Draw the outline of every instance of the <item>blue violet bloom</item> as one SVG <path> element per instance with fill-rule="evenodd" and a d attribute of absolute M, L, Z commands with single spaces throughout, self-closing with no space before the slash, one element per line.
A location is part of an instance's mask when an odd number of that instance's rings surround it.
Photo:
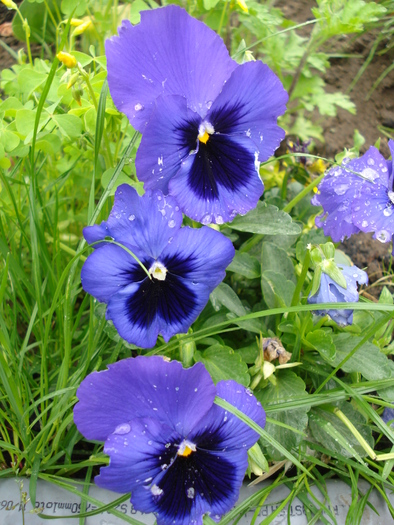
<path fill-rule="evenodd" d="M 316 225 L 323 228 L 325 235 L 329 235 L 334 242 L 342 241 L 346 238 L 360 231 L 374 233 L 373 237 L 384 243 L 390 241 L 394 233 L 394 212 L 393 161 L 386 160 L 375 147 L 370 147 L 366 153 L 359 158 L 351 160 L 345 159 L 341 167 L 335 167 L 330 169 L 318 188 L 318 193 L 312 198 L 312 204 L 322 206 L 324 211 L 316 220 Z M 394 148 L 394 141 L 390 140 L 388 144 L 393 158 Z"/>
<path fill-rule="evenodd" d="M 156 513 L 158 525 L 202 525 L 202 516 L 207 513 L 216 522 L 236 503 L 248 463 L 247 452 L 258 440 L 259 435 L 234 415 L 214 404 L 215 395 L 224 399 L 263 428 L 265 424 L 265 412 L 250 390 L 232 380 L 220 381 L 216 386 L 202 363 L 195 364 L 192 368 L 185 369 L 176 361 L 167 362 L 160 356 L 142 356 L 123 360 L 109 366 L 108 370 L 91 373 L 81 384 L 77 392 L 78 402 L 74 409 L 74 420 L 79 431 L 89 440 L 105 441 L 104 452 L 110 456 L 109 466 L 103 467 L 94 481 L 98 486 L 121 493 L 131 492 L 131 502 L 136 510 L 146 513 Z"/>
<path fill-rule="evenodd" d="M 113 208 L 107 221 L 84 229 L 84 236 L 89 243 L 96 243 L 94 252 L 88 257 L 82 269 L 81 279 L 84 290 L 108 305 L 106 315 L 114 324 L 122 338 L 140 347 L 149 348 L 154 346 L 160 333 L 167 342 L 175 334 L 186 332 L 208 302 L 210 293 L 225 278 L 225 270 L 233 258 L 235 252 L 231 241 L 219 232 L 207 227 L 196 229 L 182 226 L 182 213 L 172 196 L 164 196 L 160 190 L 148 191 L 141 198 L 129 184 L 118 186 Z M 133 253 L 143 265 L 146 272 L 135 259 Z M 107 241 L 112 239 L 116 244 Z"/>
<path fill-rule="evenodd" d="M 347 284 L 347 288 L 345 289 L 337 283 L 326 273 L 322 272 L 321 277 L 320 286 L 316 294 L 308 297 L 308 304 L 332 303 L 345 302 L 358 302 L 359 296 L 356 283 L 363 284 L 368 284 L 368 274 L 355 266 L 346 266 L 338 265 L 338 266 L 346 280 Z M 318 315 L 329 315 L 334 321 L 340 325 L 348 325 L 353 323 L 353 310 L 338 310 L 330 309 L 328 310 L 320 310 L 313 312 Z"/>
<path fill-rule="evenodd" d="M 259 173 L 259 164 L 273 154 L 284 137 L 284 132 L 277 124 L 277 118 L 285 112 L 288 96 L 279 79 L 268 66 L 259 61 L 240 64 L 231 59 L 224 43 L 218 35 L 204 24 L 188 15 L 186 11 L 176 5 L 141 12 L 141 23 L 133 27 L 129 21 L 123 21 L 118 35 L 106 41 L 106 50 L 109 88 L 116 107 L 127 115 L 133 127 L 143 135 L 136 159 L 137 176 L 145 185 L 145 189 L 158 189 L 175 197 L 182 211 L 189 217 L 204 224 L 215 223 L 220 224 L 232 220 L 236 214 L 244 214 L 255 207 L 264 189 Z"/>
<path fill-rule="evenodd" d="M 391 427 L 394 427 L 394 408 L 391 408 L 385 407 L 382 416 L 382 420 L 387 424 L 391 423 L 390 424 Z"/>

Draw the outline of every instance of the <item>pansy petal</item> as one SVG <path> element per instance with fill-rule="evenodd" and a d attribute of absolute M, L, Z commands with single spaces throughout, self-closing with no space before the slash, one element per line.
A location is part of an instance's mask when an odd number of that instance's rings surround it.
<path fill-rule="evenodd" d="M 382 419 L 386 424 L 390 423 L 390 426 L 394 426 L 394 408 L 385 407 L 382 415 Z"/>
<path fill-rule="evenodd" d="M 266 161 L 279 146 L 285 135 L 285 131 L 277 126 L 277 118 L 285 112 L 288 95 L 279 79 L 268 66 L 259 61 L 239 65 L 233 72 L 220 94 L 213 103 L 206 119 L 214 128 L 216 132 L 228 134 L 239 134 L 250 137 L 254 142 L 259 152 L 259 161 Z"/>
<path fill-rule="evenodd" d="M 172 260 L 168 266 L 169 271 L 164 281 L 146 279 L 141 282 L 130 285 L 111 297 L 107 309 L 107 318 L 112 320 L 122 338 L 143 348 L 153 348 L 160 333 L 167 342 L 173 336 L 179 333 L 186 333 L 190 326 L 195 320 L 208 301 L 212 288 L 203 282 L 197 282 L 193 283 L 189 280 L 183 279 L 171 273 L 171 266 L 175 266 L 178 271 L 187 271 L 190 263 L 186 260 Z"/>
<path fill-rule="evenodd" d="M 81 280 L 84 290 L 102 302 L 108 303 L 111 296 L 119 292 L 120 288 L 127 286 L 135 280 L 141 273 L 144 278 L 145 275 L 142 269 L 132 256 L 126 250 L 119 246 L 111 244 L 104 244 L 99 250 L 95 250 L 87 259 L 83 266 L 81 273 Z M 143 254 L 135 253 L 138 256 Z"/>
<path fill-rule="evenodd" d="M 217 390 L 205 368 L 200 362 L 188 369 L 183 369 L 181 363 L 175 361 L 167 362 L 158 356 L 140 357 L 127 359 L 108 366 L 108 370 L 91 373 L 81 384 L 77 392 L 78 402 L 74 409 L 74 420 L 80 432 L 88 439 L 105 441 L 118 425 L 139 417 L 154 417 L 183 435 L 187 434 L 211 407 Z"/>
<path fill-rule="evenodd" d="M 129 21 L 124 21 L 119 30 L 119 36 L 107 40 L 106 47 L 109 86 L 112 97 L 117 108 L 126 114 L 134 128 L 142 132 L 151 115 L 155 99 L 160 95 L 180 95 L 186 98 L 191 109 L 204 115 L 237 64 L 231 59 L 221 38 L 204 24 L 188 15 L 186 11 L 175 5 L 171 5 L 164 8 L 141 12 L 141 23 L 133 27 Z"/>
<path fill-rule="evenodd" d="M 136 167 L 139 179 L 145 183 L 145 189 L 159 189 L 168 194 L 168 180 L 175 175 L 179 169 L 182 161 L 189 155 L 190 151 L 195 150 L 197 145 L 198 129 L 201 118 L 187 107 L 186 98 L 175 96 L 159 97 L 156 101 L 156 106 L 151 118 L 144 131 L 139 149 L 136 158 Z"/>
<path fill-rule="evenodd" d="M 96 242 L 104 240 L 108 236 L 110 235 L 108 229 L 107 221 L 103 221 L 100 225 L 96 225 L 88 226 L 83 229 L 83 234 L 88 244 L 92 244 Z M 100 243 L 93 246 L 94 248 L 103 247 L 105 243 Z"/>
<path fill-rule="evenodd" d="M 387 187 L 380 184 L 366 184 L 361 195 L 354 200 L 352 209 L 353 211 L 353 222 L 358 228 L 364 232 L 375 232 L 374 237 L 383 243 L 390 242 L 394 233 L 394 204 L 390 199 L 388 195 Z"/>
<path fill-rule="evenodd" d="M 181 436 L 175 431 L 158 420 L 149 418 L 136 418 L 129 422 L 120 424 L 107 439 L 103 451 L 110 456 L 110 463 L 108 467 L 101 468 L 99 476 L 95 476 L 95 483 L 101 487 L 118 492 L 126 493 L 141 488 L 139 492 L 142 496 L 148 492 L 153 480 L 167 468 L 176 456 L 177 450 L 173 444 L 181 442 Z M 144 506 L 144 510 L 151 513 L 155 508 L 148 509 Z"/>
<path fill-rule="evenodd" d="M 219 450 L 223 451 L 228 450 L 243 449 L 246 451 L 256 443 L 260 436 L 257 433 L 235 415 L 217 405 L 213 405 L 211 409 L 193 430 L 190 436 L 190 440 L 196 443 L 198 448 L 214 451 Z M 266 420 L 265 412 L 260 403 L 255 397 L 250 390 L 232 380 L 220 381 L 217 385 L 217 395 L 229 403 L 242 412 L 256 423 L 263 428 Z"/>
<path fill-rule="evenodd" d="M 176 176 L 169 181 L 169 191 L 176 199 L 185 214 L 189 217 L 204 224 L 214 223 L 221 224 L 232 220 L 236 214 L 244 214 L 255 207 L 264 190 L 264 186 L 259 175 L 259 164 L 256 160 L 257 153 L 256 147 L 250 138 L 241 136 L 231 137 L 227 135 L 213 134 L 209 139 L 206 144 L 200 143 L 197 152 L 193 152 L 182 164 Z"/>
<path fill-rule="evenodd" d="M 203 514 L 208 513 L 216 522 L 220 517 L 231 509 L 237 500 L 247 466 L 247 454 L 245 450 L 235 450 L 230 454 L 217 451 L 213 454 L 204 450 L 198 450 L 187 457 L 178 457 L 159 479 L 155 480 L 158 491 L 164 491 L 156 498 L 150 497 L 156 500 L 154 510 L 157 514 L 158 525 L 202 525 Z M 135 507 L 145 512 L 153 508 L 140 489 L 132 495 L 132 501 Z"/>
<path fill-rule="evenodd" d="M 182 228 L 174 239 L 163 252 L 160 259 L 167 268 L 171 274 L 176 275 L 183 279 L 190 281 L 193 287 L 198 283 L 202 283 L 210 287 L 210 292 L 225 278 L 225 269 L 231 262 L 234 256 L 235 252 L 232 242 L 222 234 L 208 227 L 204 226 L 198 230 L 187 227 Z M 182 261 L 187 261 L 187 264 L 182 264 Z"/>
<path fill-rule="evenodd" d="M 120 240 L 139 247 L 146 254 L 156 259 L 167 244 L 169 240 L 181 226 L 183 218 L 176 201 L 170 196 L 164 196 L 160 190 L 154 191 L 147 191 L 141 198 L 135 189 L 125 183 L 117 188 L 114 205 L 107 222 L 109 233 L 119 242 Z"/>

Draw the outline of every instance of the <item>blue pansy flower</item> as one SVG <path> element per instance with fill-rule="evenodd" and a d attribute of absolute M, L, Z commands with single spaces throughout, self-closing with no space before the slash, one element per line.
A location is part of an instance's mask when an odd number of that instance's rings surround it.
<path fill-rule="evenodd" d="M 213 289 L 223 280 L 226 268 L 234 256 L 234 248 L 230 240 L 219 232 L 207 227 L 196 229 L 185 227 L 181 228 L 182 214 L 172 196 L 164 196 L 160 190 L 146 192 L 141 198 L 133 188 L 125 184 L 117 189 L 113 208 L 107 221 L 84 229 L 84 236 L 89 243 L 104 241 L 94 245 L 96 249 L 87 259 L 82 269 L 81 276 L 83 289 L 100 301 L 108 304 L 106 316 L 113 322 L 120 335 L 129 342 L 145 348 L 153 348 L 160 333 L 167 342 L 174 334 L 186 332 L 205 306 Z M 133 253 L 145 268 L 147 273 L 134 258 Z M 116 244 L 106 242 L 110 236 Z"/>
<path fill-rule="evenodd" d="M 323 212 L 316 220 L 316 226 L 323 227 L 325 235 L 329 235 L 336 242 L 341 241 L 360 231 L 369 232 L 374 232 L 374 237 L 382 242 L 389 242 L 394 234 L 394 202 L 393 173 L 392 161 L 386 160 L 375 147 L 370 147 L 366 153 L 359 158 L 351 160 L 345 159 L 342 165 L 330 169 L 318 188 L 318 193 L 312 198 L 312 204 L 323 206 Z M 390 140 L 389 147 L 393 155 L 394 149 L 394 141 Z"/>
<path fill-rule="evenodd" d="M 387 424 L 391 423 L 390 424 L 391 427 L 394 427 L 394 408 L 391 408 L 385 407 L 382 416 L 382 420 Z"/>
<path fill-rule="evenodd" d="M 308 303 L 313 304 L 347 302 L 357 302 L 359 298 L 357 287 L 357 283 L 364 284 L 368 283 L 368 274 L 355 266 L 347 266 L 337 265 L 341 271 L 346 280 L 347 288 L 342 287 L 327 274 L 323 272 L 321 276 L 320 286 L 317 292 L 313 295 L 308 297 Z M 340 325 L 345 325 L 352 324 L 353 318 L 353 310 L 338 310 L 331 309 L 327 310 L 320 310 L 313 312 L 318 315 L 328 315 L 336 322 Z"/>
<path fill-rule="evenodd" d="M 146 357 L 139 356 L 110 365 L 108 370 L 92 373 L 83 381 L 77 392 L 78 402 L 74 409 L 74 420 L 79 430 L 87 439 L 105 441 L 104 452 L 110 456 L 109 466 L 101 468 L 100 473 L 95 479 L 96 485 L 121 493 L 131 492 L 131 501 L 135 509 L 147 513 L 156 512 L 158 525 L 202 525 L 202 515 L 207 514 L 217 522 L 236 503 L 248 463 L 247 452 L 258 440 L 259 435 L 238 418 L 213 403 L 216 395 L 226 400 L 262 427 L 265 423 L 265 411 L 249 390 L 234 381 L 221 381 L 215 386 L 202 363 L 195 364 L 192 368 L 184 369 L 178 361 L 169 362 L 158 356 Z"/>
<path fill-rule="evenodd" d="M 237 213 L 244 214 L 255 207 L 264 189 L 259 173 L 259 163 L 268 159 L 279 145 L 285 132 L 277 126 L 277 118 L 284 113 L 288 96 L 277 76 L 266 65 L 259 61 L 239 65 L 231 59 L 221 38 L 203 23 L 194 19 L 178 6 L 172 5 L 163 8 L 142 12 L 140 24 L 133 27 L 129 21 L 124 21 L 119 30 L 119 36 L 106 41 L 109 88 L 114 102 L 118 109 L 126 114 L 134 128 L 143 133 L 136 160 L 137 175 L 147 189 L 158 189 L 175 197 L 184 213 L 191 218 L 205 224 L 213 222 L 219 224 L 232 220 Z"/>

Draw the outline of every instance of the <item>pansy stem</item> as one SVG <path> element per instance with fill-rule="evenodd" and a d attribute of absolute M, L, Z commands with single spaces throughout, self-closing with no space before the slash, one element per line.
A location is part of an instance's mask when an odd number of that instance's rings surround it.
<path fill-rule="evenodd" d="M 289 213 L 294 207 L 299 202 L 319 184 L 324 177 L 326 173 L 323 173 L 313 181 L 305 188 L 295 197 L 283 208 L 283 211 Z"/>
<path fill-rule="evenodd" d="M 299 303 L 300 295 L 303 285 L 304 284 L 309 267 L 310 259 L 310 251 L 307 249 L 304 259 L 303 264 L 301 275 L 300 275 L 292 298 L 291 305 L 291 306 L 295 306 Z"/>
<path fill-rule="evenodd" d="M 357 440 L 366 452 L 373 460 L 377 460 L 377 455 L 353 424 L 340 409 L 334 408 L 333 412 L 346 426 Z"/>

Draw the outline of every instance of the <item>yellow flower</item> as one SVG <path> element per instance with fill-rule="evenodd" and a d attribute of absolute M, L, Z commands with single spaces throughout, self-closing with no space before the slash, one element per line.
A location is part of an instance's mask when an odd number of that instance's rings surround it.
<path fill-rule="evenodd" d="M 77 61 L 75 57 L 70 54 L 66 52 L 61 51 L 55 56 L 68 68 L 73 68 L 77 65 Z"/>
<path fill-rule="evenodd" d="M 248 8 L 246 4 L 246 1 L 244 0 L 237 0 L 237 3 L 238 5 L 242 10 L 243 11 L 247 13 L 248 13 Z"/>

